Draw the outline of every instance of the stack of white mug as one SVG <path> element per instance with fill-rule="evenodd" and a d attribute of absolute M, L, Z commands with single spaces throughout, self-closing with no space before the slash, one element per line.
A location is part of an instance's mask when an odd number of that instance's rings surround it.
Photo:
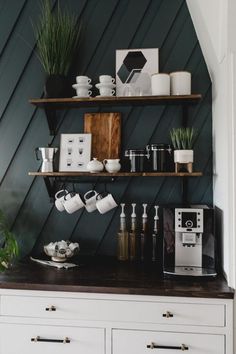
<path fill-rule="evenodd" d="M 115 92 L 114 88 L 116 87 L 115 83 L 115 79 L 113 78 L 109 75 L 100 75 L 99 78 L 99 83 L 95 85 L 99 90 L 100 95 L 98 96 L 112 96 L 116 93 Z"/>
<path fill-rule="evenodd" d="M 83 98 L 90 97 L 92 93 L 92 91 L 90 90 L 92 87 L 90 78 L 86 76 L 77 76 L 76 79 L 76 84 L 73 84 L 72 86 L 76 91 L 76 96 L 72 97 L 75 98 Z"/>

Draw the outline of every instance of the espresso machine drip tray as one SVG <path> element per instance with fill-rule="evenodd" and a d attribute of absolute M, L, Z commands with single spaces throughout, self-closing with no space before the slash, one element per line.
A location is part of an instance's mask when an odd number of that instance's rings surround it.
<path fill-rule="evenodd" d="M 217 275 L 216 271 L 214 269 L 197 267 L 189 266 L 178 266 L 174 267 L 167 268 L 164 270 L 164 274 L 168 275 L 187 276 L 203 277 L 203 276 L 207 277 L 208 276 L 213 277 Z"/>

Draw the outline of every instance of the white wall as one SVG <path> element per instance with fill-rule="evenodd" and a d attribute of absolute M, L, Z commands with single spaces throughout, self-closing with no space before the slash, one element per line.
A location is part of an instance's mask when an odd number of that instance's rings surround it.
<path fill-rule="evenodd" d="M 213 104 L 212 108 L 213 112 L 213 142 L 214 164 L 214 178 L 213 182 L 214 190 L 214 204 L 222 210 L 223 224 L 223 265 L 226 276 L 230 285 L 235 288 L 236 284 L 236 271 L 235 260 L 236 256 L 235 233 L 235 221 L 236 217 L 235 206 L 236 199 L 235 192 L 235 168 L 234 157 L 236 157 L 235 140 L 235 122 L 236 104 L 235 99 L 236 77 L 236 58 L 235 56 L 236 44 L 233 37 L 236 32 L 236 9 L 235 0 L 187 0 L 188 5 L 198 37 L 208 68 L 212 81 Z"/>

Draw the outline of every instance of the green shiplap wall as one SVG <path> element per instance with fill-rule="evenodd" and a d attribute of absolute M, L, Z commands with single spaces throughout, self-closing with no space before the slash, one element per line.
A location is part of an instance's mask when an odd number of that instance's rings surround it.
<path fill-rule="evenodd" d="M 73 110 L 62 112 L 62 118 L 56 138 L 50 137 L 44 113 L 28 103 L 29 98 L 42 96 L 45 76 L 35 51 L 35 42 L 31 23 L 37 21 L 40 9 L 40 0 L 0 0 L 0 184 L 0 208 L 6 212 L 13 230 L 17 234 L 21 247 L 22 255 L 42 253 L 42 246 L 50 241 L 63 239 L 78 240 L 83 253 L 114 255 L 115 251 L 116 232 L 118 227 L 120 210 L 116 209 L 102 216 L 97 213 L 89 214 L 83 211 L 70 215 L 59 213 L 49 201 L 43 179 L 28 177 L 28 171 L 38 170 L 40 166 L 33 155 L 36 146 L 46 146 L 49 142 L 58 147 L 60 133 L 81 132 L 83 128 L 83 116 L 84 112 L 109 111 L 120 111 L 122 115 L 122 154 L 125 149 L 142 147 L 151 142 L 169 142 L 169 128 L 181 125 L 181 107 L 164 106 L 144 107 L 122 107 Z M 206 66 L 186 4 L 184 0 L 61 0 L 61 6 L 65 5 L 83 21 L 83 39 L 71 73 L 72 82 L 77 74 L 87 74 L 96 83 L 100 74 L 108 74 L 115 75 L 115 50 L 123 48 L 143 48 L 156 47 L 160 48 L 160 71 L 165 72 L 185 69 L 192 72 L 192 92 L 204 95 L 201 103 L 189 108 L 189 125 L 196 127 L 198 133 L 195 148 L 195 161 L 194 168 L 204 172 L 204 177 L 189 179 L 189 200 L 193 203 L 212 203 L 212 130 L 211 83 Z M 139 203 L 138 215 L 141 215 L 141 202 L 147 202 L 149 206 L 149 215 L 153 218 L 153 204 L 181 203 L 181 180 L 177 178 L 130 178 L 120 180 L 113 184 L 108 184 L 107 189 L 117 197 L 118 202 Z M 92 185 L 76 185 L 77 190 L 82 193 L 92 188 Z M 104 189 L 104 185 L 95 180 L 96 188 L 99 192 Z M 130 215 L 130 207 L 126 210 Z"/>

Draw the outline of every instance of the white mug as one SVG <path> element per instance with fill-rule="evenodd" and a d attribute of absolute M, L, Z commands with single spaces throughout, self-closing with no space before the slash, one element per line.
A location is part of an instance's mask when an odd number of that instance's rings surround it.
<path fill-rule="evenodd" d="M 84 196 L 85 203 L 85 207 L 86 209 L 89 213 L 95 211 L 97 208 L 96 204 L 98 200 L 102 198 L 102 196 L 94 190 L 89 190 L 91 191 L 86 192 Z"/>
<path fill-rule="evenodd" d="M 108 194 L 108 195 L 97 201 L 96 206 L 100 214 L 104 214 L 109 211 L 118 206 L 116 202 L 111 194 Z M 98 199 L 98 195 L 97 198 Z"/>
<path fill-rule="evenodd" d="M 71 214 L 84 207 L 85 205 L 83 201 L 78 193 L 74 194 L 75 193 L 70 193 L 71 197 L 70 199 L 65 201 L 64 206 L 65 210 L 70 214 Z"/>
<path fill-rule="evenodd" d="M 152 95 L 170 95 L 170 75 L 165 73 L 157 73 L 152 75 L 151 79 Z"/>
<path fill-rule="evenodd" d="M 114 83 L 115 81 L 115 79 L 110 76 L 112 75 L 100 75 L 99 78 L 100 83 L 105 83 L 103 84 L 108 83 Z"/>
<path fill-rule="evenodd" d="M 171 95 L 190 95 L 191 93 L 191 73 L 190 73 L 186 71 L 180 71 L 178 72 L 174 72 L 170 73 L 170 79 L 171 91 Z"/>
<path fill-rule="evenodd" d="M 93 91 L 86 89 L 88 88 L 84 88 L 80 87 L 81 88 L 77 88 L 76 91 L 78 97 L 87 97 L 91 96 L 92 92 Z"/>
<path fill-rule="evenodd" d="M 55 205 L 58 210 L 59 211 L 61 212 L 65 210 L 64 204 L 66 200 L 70 199 L 71 197 L 71 196 L 66 189 L 61 189 L 63 190 L 59 190 L 55 195 Z"/>
<path fill-rule="evenodd" d="M 85 76 L 76 76 L 76 80 L 77 84 L 89 84 L 91 83 L 91 79 L 89 77 Z"/>
<path fill-rule="evenodd" d="M 100 91 L 100 95 L 103 96 L 113 96 L 115 92 L 116 91 L 108 87 L 102 87 L 98 90 Z"/>

